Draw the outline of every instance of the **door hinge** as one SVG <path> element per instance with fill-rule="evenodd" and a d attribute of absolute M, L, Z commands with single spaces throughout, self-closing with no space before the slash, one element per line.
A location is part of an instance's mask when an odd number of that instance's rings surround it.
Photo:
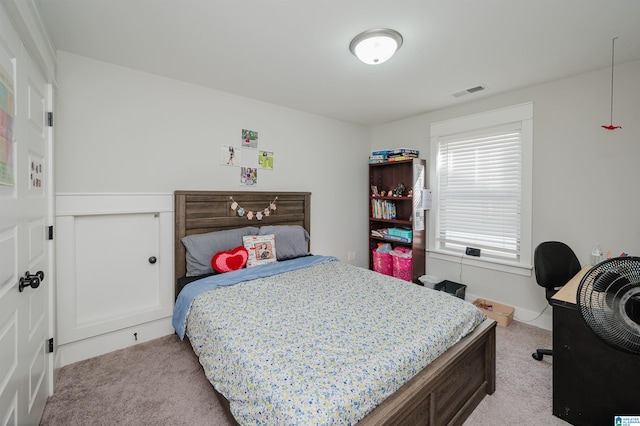
<path fill-rule="evenodd" d="M 52 127 L 53 125 L 53 112 L 48 112 L 47 115 L 47 123 L 49 127 Z"/>
<path fill-rule="evenodd" d="M 50 338 L 49 340 L 48 338 L 48 351 L 49 353 L 53 353 L 54 351 L 54 338 Z"/>
<path fill-rule="evenodd" d="M 54 238 L 54 233 L 53 226 L 48 226 L 47 231 L 47 239 L 49 240 L 53 240 Z"/>

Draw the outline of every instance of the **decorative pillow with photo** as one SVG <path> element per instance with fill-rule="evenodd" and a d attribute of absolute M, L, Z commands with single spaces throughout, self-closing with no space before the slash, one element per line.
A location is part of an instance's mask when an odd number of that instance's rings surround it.
<path fill-rule="evenodd" d="M 277 261 L 274 235 L 261 235 L 259 236 L 243 236 L 243 242 L 244 246 L 247 250 L 248 254 L 247 267 L 251 267 L 275 262 Z"/>

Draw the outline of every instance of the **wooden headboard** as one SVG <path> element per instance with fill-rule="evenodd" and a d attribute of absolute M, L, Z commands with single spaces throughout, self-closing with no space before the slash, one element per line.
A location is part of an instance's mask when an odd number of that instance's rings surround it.
<path fill-rule="evenodd" d="M 310 222 L 310 192 L 267 192 L 245 191 L 174 191 L 175 247 L 174 253 L 175 261 L 175 281 L 186 274 L 186 250 L 181 240 L 185 236 L 248 226 L 281 225 L 302 225 L 311 235 Z M 245 216 L 238 216 L 237 212 L 231 208 L 233 201 L 246 210 L 256 212 L 263 211 L 277 197 L 276 210 L 259 220 L 254 217 L 251 221 Z"/>

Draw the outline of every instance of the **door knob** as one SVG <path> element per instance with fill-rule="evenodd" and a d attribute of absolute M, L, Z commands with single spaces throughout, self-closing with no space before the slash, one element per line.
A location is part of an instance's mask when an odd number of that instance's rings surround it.
<path fill-rule="evenodd" d="M 28 270 L 23 278 L 22 276 L 19 281 L 19 291 L 21 292 L 27 287 L 38 288 L 40 284 L 44 279 L 44 273 L 41 271 L 39 271 L 35 274 L 30 274 Z"/>
<path fill-rule="evenodd" d="M 148 260 L 150 264 L 155 264 L 157 260 L 158 259 L 154 256 L 151 256 Z"/>

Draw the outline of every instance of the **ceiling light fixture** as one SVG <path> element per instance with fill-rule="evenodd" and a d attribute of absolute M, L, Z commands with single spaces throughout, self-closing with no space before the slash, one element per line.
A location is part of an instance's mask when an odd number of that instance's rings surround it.
<path fill-rule="evenodd" d="M 391 58 L 402 45 L 403 41 L 401 34 L 394 30 L 390 29 L 371 29 L 358 34 L 351 42 L 349 47 L 351 52 L 359 59 L 366 64 L 375 65 L 380 64 Z"/>

